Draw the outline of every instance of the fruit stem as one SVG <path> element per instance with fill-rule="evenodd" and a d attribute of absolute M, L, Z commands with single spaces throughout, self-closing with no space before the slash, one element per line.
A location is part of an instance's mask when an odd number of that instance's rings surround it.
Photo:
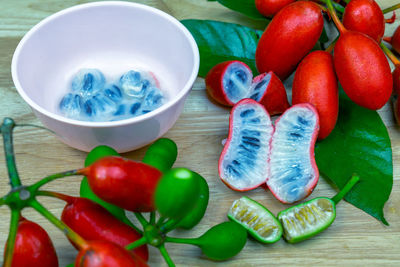
<path fill-rule="evenodd" d="M 336 204 L 338 204 L 343 197 L 353 188 L 355 184 L 359 182 L 360 179 L 358 175 L 354 174 L 353 175 L 350 180 L 346 183 L 342 190 L 333 197 L 332 200 Z"/>
<path fill-rule="evenodd" d="M 159 246 L 159 249 L 161 254 L 164 258 L 164 259 L 168 265 L 170 267 L 175 267 L 175 265 L 168 253 L 168 252 L 165 247 L 166 246 L 163 245 Z"/>
<path fill-rule="evenodd" d="M 21 182 L 18 173 L 16 165 L 14 153 L 12 133 L 15 126 L 15 123 L 13 119 L 7 117 L 5 118 L 4 118 L 3 122 L 0 128 L 1 133 L 3 137 L 5 155 L 6 159 L 6 163 L 9 177 L 11 187 L 14 188 L 21 186 Z"/>
<path fill-rule="evenodd" d="M 141 238 L 125 246 L 125 249 L 130 250 L 132 250 L 145 244 L 147 244 L 147 242 L 148 242 L 146 237 L 144 236 L 141 237 Z"/>
<path fill-rule="evenodd" d="M 382 43 L 380 43 L 380 45 L 382 49 L 387 56 L 393 63 L 396 67 L 399 66 L 400 66 L 400 62 L 395 55 L 391 52 L 389 48 L 388 48 Z"/>
<path fill-rule="evenodd" d="M 150 211 L 150 216 L 149 223 L 153 225 L 156 223 L 156 214 L 153 210 L 151 213 Z"/>
<path fill-rule="evenodd" d="M 18 209 L 11 209 L 11 214 L 10 227 L 9 234 L 6 247 L 5 258 L 4 263 L 4 267 L 11 267 L 14 250 L 17 232 L 18 228 L 18 224 L 20 219 L 20 210 Z"/>
<path fill-rule="evenodd" d="M 197 238 L 178 238 L 170 237 L 166 236 L 165 238 L 165 242 L 175 243 L 186 244 L 197 245 Z"/>
<path fill-rule="evenodd" d="M 28 187 L 29 189 L 33 191 L 37 191 L 39 188 L 48 183 L 52 181 L 57 179 L 66 177 L 76 175 L 78 174 L 78 170 L 68 170 L 70 171 L 66 171 L 50 175 L 46 177 L 32 185 Z"/>
<path fill-rule="evenodd" d="M 386 42 L 391 44 L 392 40 L 392 37 L 387 36 L 383 36 L 382 40 Z"/>
<path fill-rule="evenodd" d="M 166 233 L 174 229 L 175 227 L 175 226 L 181 221 L 172 219 L 166 222 L 160 227 L 160 231 L 164 233 Z"/>
<path fill-rule="evenodd" d="M 396 4 L 390 7 L 386 8 L 382 10 L 382 13 L 385 14 L 400 8 L 400 3 L 399 3 L 397 4 Z"/>
<path fill-rule="evenodd" d="M 160 216 L 160 217 L 157 222 L 156 225 L 158 227 L 159 227 L 164 223 L 167 218 L 166 217 Z"/>
<path fill-rule="evenodd" d="M 149 224 L 141 213 L 137 212 L 134 212 L 134 214 L 143 227 L 143 229 Z"/>
<path fill-rule="evenodd" d="M 80 235 L 75 232 L 70 228 L 63 222 L 56 217 L 49 211 L 39 203 L 36 199 L 32 199 L 29 203 L 29 205 L 33 208 L 48 220 L 52 223 L 64 233 L 80 250 L 85 248 L 89 245 L 88 244 Z"/>
<path fill-rule="evenodd" d="M 396 14 L 394 10 L 393 12 L 393 16 L 392 14 L 391 18 L 385 19 L 385 23 L 391 24 L 395 22 L 396 18 Z"/>
<path fill-rule="evenodd" d="M 37 191 L 36 195 L 39 196 L 44 196 L 53 197 L 64 201 L 68 203 L 69 204 L 73 202 L 74 197 L 60 193 L 51 191 L 41 190 L 43 191 Z"/>
<path fill-rule="evenodd" d="M 331 0 L 327 0 L 327 5 L 329 13 L 331 16 L 335 24 L 338 29 L 340 34 L 342 34 L 346 32 L 347 31 L 343 25 L 338 17 L 336 12 L 334 8 Z"/>

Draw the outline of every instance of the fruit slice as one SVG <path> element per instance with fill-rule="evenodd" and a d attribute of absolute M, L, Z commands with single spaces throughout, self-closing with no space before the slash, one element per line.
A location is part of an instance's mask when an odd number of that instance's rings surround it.
<path fill-rule="evenodd" d="M 300 200 L 308 196 L 316 185 L 319 177 L 319 173 L 314 158 L 314 147 L 319 128 L 319 118 L 316 109 L 310 104 L 298 104 L 293 106 L 284 113 L 275 123 L 275 131 L 271 142 L 270 161 L 270 170 L 267 184 L 270 190 L 278 200 L 284 203 L 292 203 Z"/>
<path fill-rule="evenodd" d="M 206 86 L 208 94 L 216 101 L 223 105 L 232 106 L 244 98 L 251 98 L 264 105 L 268 112 L 272 115 L 283 113 L 289 106 L 289 105 L 285 88 L 281 81 L 272 71 L 258 75 L 252 80 L 253 76 L 251 70 L 245 63 L 238 61 L 228 61 L 215 65 L 206 76 Z"/>
<path fill-rule="evenodd" d="M 245 196 L 241 198 L 234 201 L 228 213 L 228 218 L 240 224 L 257 240 L 263 243 L 272 243 L 276 242 L 281 238 L 283 231 L 282 226 L 278 219 L 267 209 L 259 203 Z"/>
<path fill-rule="evenodd" d="M 252 74 L 251 70 L 245 63 L 238 61 L 228 61 L 215 65 L 209 72 L 206 77 L 205 81 L 208 94 L 216 101 L 221 104 L 228 106 L 232 106 L 244 97 L 247 93 L 252 82 Z"/>
<path fill-rule="evenodd" d="M 279 213 L 278 217 L 282 224 L 284 229 L 284 238 L 290 243 L 295 243 L 306 239 L 328 228 L 333 222 L 336 216 L 335 205 L 331 199 L 323 197 L 320 197 L 300 205 L 290 208 Z"/>
<path fill-rule="evenodd" d="M 239 191 L 246 191 L 257 187 L 266 181 L 269 169 L 268 161 L 270 148 L 270 142 L 274 129 L 269 114 L 262 105 L 251 99 L 243 99 L 233 107 L 230 116 L 229 131 L 229 135 L 219 160 L 219 174 L 223 182 L 232 189 Z"/>
<path fill-rule="evenodd" d="M 286 91 L 284 86 L 280 79 L 271 70 L 270 72 L 261 74 L 255 77 L 252 84 L 247 97 L 255 100 L 264 106 L 270 115 L 274 115 L 283 113 L 290 106 L 287 97 Z"/>

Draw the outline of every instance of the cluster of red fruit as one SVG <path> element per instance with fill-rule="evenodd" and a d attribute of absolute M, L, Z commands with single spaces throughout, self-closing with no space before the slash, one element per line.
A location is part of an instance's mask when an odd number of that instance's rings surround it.
<path fill-rule="evenodd" d="M 390 65 L 380 45 L 385 29 L 385 19 L 382 11 L 374 0 L 352 0 L 347 4 L 341 22 L 338 17 L 330 0 L 320 2 L 327 2 L 328 9 L 311 1 L 297 1 L 255 0 L 256 7 L 264 16 L 274 16 L 260 38 L 255 55 L 256 65 L 259 72 L 264 73 L 272 72 L 282 81 L 288 78 L 295 70 L 292 92 L 292 104 L 305 103 L 312 103 L 318 111 L 320 119 L 320 130 L 318 138 L 323 139 L 327 137 L 335 127 L 338 115 L 338 80 L 349 98 L 357 104 L 368 109 L 377 110 L 384 106 L 392 95 L 393 81 Z M 223 78 L 226 73 L 221 70 L 221 65 L 230 65 L 226 62 L 214 67 L 207 76 L 206 84 L 209 95 L 218 102 L 225 105 L 234 105 L 225 91 L 230 89 L 223 82 Z M 330 52 L 331 46 L 325 51 L 316 51 L 310 52 L 317 42 L 323 30 L 324 23 L 322 11 L 329 13 L 337 27 L 340 35 L 335 42 L 333 56 Z M 275 98 L 273 102 L 274 107 L 267 101 L 259 101 L 271 114 L 282 113 L 288 106 L 286 96 L 282 97 L 282 90 L 275 89 L 283 86 L 274 80 L 274 84 L 267 85 L 262 98 Z M 400 81 L 400 75 L 393 79 Z M 219 82 L 214 82 L 219 74 Z"/>

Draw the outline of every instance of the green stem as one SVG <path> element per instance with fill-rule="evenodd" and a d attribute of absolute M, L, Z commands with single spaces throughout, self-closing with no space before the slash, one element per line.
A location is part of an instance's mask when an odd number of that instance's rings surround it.
<path fill-rule="evenodd" d="M 397 4 L 396 4 L 390 7 L 386 8 L 382 10 L 382 13 L 385 14 L 400 8 L 400 3 L 399 3 Z"/>
<path fill-rule="evenodd" d="M 341 13 L 344 13 L 345 8 L 341 5 L 335 2 L 334 1 L 333 5 L 336 10 Z M 319 0 L 319 2 L 323 2 L 321 3 L 327 4 L 327 0 Z"/>
<path fill-rule="evenodd" d="M 3 138 L 6 161 L 7 168 L 10 181 L 11 187 L 14 188 L 21 186 L 21 182 L 18 173 L 15 160 L 13 144 L 12 132 L 14 127 L 15 127 L 15 123 L 13 119 L 9 118 L 5 118 L 0 128 Z"/>
<path fill-rule="evenodd" d="M 167 250 L 166 249 L 164 245 L 160 245 L 162 246 L 159 246 L 159 249 L 161 254 L 164 258 L 169 267 L 175 267 L 175 265 L 171 258 L 170 257 Z"/>
<path fill-rule="evenodd" d="M 150 216 L 149 223 L 152 225 L 154 225 L 156 221 L 156 214 L 153 210 L 151 213 L 150 211 Z"/>
<path fill-rule="evenodd" d="M 35 199 L 32 199 L 29 203 L 29 205 L 37 211 L 58 228 L 76 245 L 77 245 L 79 249 L 83 249 L 84 248 L 88 245 L 86 241 L 79 235 L 70 228 L 63 222 L 56 217 L 44 207 Z"/>
<path fill-rule="evenodd" d="M 340 192 L 332 198 L 332 201 L 336 204 L 352 189 L 357 182 L 359 182 L 360 178 L 358 175 L 354 174 L 353 175 L 349 181 L 346 184 Z"/>
<path fill-rule="evenodd" d="M 132 250 L 143 245 L 148 243 L 147 240 L 148 239 L 144 236 L 139 239 L 125 246 L 125 249 L 130 250 Z"/>
<path fill-rule="evenodd" d="M 181 221 L 179 220 L 174 220 L 172 219 L 168 221 L 161 226 L 160 227 L 160 231 L 164 233 L 166 233 L 174 229 L 176 225 Z"/>
<path fill-rule="evenodd" d="M 33 191 L 33 192 L 38 190 L 39 188 L 48 183 L 57 179 L 75 175 L 77 175 L 79 170 L 68 170 L 70 171 L 66 171 L 50 175 L 37 182 L 29 187 L 29 189 Z"/>
<path fill-rule="evenodd" d="M 157 222 L 156 225 L 158 227 L 159 227 L 164 223 L 167 218 L 166 217 L 160 216 L 160 217 Z"/>
<path fill-rule="evenodd" d="M 148 224 L 148 223 L 142 214 L 138 212 L 134 212 L 134 213 L 136 217 L 139 221 L 141 224 L 143 228 L 144 229 Z"/>
<path fill-rule="evenodd" d="M 68 203 L 71 203 L 73 201 L 74 197 L 60 193 L 51 191 L 41 190 L 43 191 L 37 191 L 36 196 L 46 196 L 56 198 L 64 201 Z"/>
<path fill-rule="evenodd" d="M 12 263 L 12 261 L 14 250 L 17 232 L 18 228 L 18 224 L 20 217 L 20 210 L 18 209 L 12 209 L 11 212 L 11 217 L 9 234 L 7 243 L 6 248 L 5 256 L 4 265 L 3 267 L 10 267 Z"/>
<path fill-rule="evenodd" d="M 347 31 L 343 25 L 338 17 L 336 12 L 334 8 L 331 0 L 327 0 L 327 4 L 328 10 L 334 22 L 340 33 L 341 34 L 345 33 Z"/>
<path fill-rule="evenodd" d="M 176 243 L 185 244 L 198 245 L 197 242 L 197 238 L 180 238 L 168 237 L 169 236 L 165 237 L 165 242 Z"/>
<path fill-rule="evenodd" d="M 382 41 L 380 44 L 380 46 L 389 59 L 391 60 L 396 67 L 399 66 L 400 66 L 400 62 L 395 55 L 391 52 L 389 48 L 386 47 L 383 43 Z"/>

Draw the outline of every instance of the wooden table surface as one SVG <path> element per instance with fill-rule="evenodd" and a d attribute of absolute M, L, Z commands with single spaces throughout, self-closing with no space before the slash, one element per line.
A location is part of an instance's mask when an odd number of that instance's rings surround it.
<path fill-rule="evenodd" d="M 216 262 L 206 260 L 198 248 L 188 245 L 166 244 L 172 258 L 178 266 L 317 266 L 400 266 L 400 128 L 395 124 L 390 104 L 378 111 L 388 128 L 392 143 L 394 170 L 394 185 L 389 201 L 385 204 L 384 213 L 391 226 L 386 226 L 360 210 L 345 202 L 339 203 L 336 220 L 330 228 L 323 233 L 307 241 L 292 246 L 283 240 L 271 245 L 263 245 L 250 239 L 241 253 L 230 261 Z M 165 135 L 177 143 L 179 151 L 178 159 L 175 166 L 184 166 L 198 172 L 206 178 L 210 187 L 210 203 L 204 218 L 199 225 L 190 231 L 173 231 L 173 235 L 184 237 L 198 237 L 210 227 L 226 220 L 226 213 L 233 200 L 246 195 L 264 204 L 275 214 L 287 207 L 278 202 L 270 193 L 260 188 L 250 192 L 242 193 L 232 191 L 219 181 L 217 169 L 217 162 L 222 149 L 221 140 L 227 136 L 229 110 L 211 103 L 205 94 L 204 79 L 198 78 L 186 103 L 183 112 L 175 126 Z M 19 123 L 41 124 L 16 91 L 12 81 L 10 70 L 11 59 L 15 48 L 22 37 L 30 28 L 44 18 L 62 9 L 78 4 L 91 1 L 65 0 L 0 0 L 0 118 L 8 116 L 13 118 Z M 27 127 L 16 129 L 14 139 L 18 169 L 24 184 L 31 184 L 46 175 L 83 166 L 86 153 L 68 147 L 47 131 L 35 128 Z M 259 23 L 225 8 L 217 3 L 204 0 L 143 0 L 137 1 L 160 9 L 169 13 L 179 19 L 195 18 L 200 19 L 212 19 L 239 23 L 249 26 L 260 27 Z M 69 243 L 62 233 L 33 210 L 27 209 L 22 212 L 24 216 L 43 225 L 50 234 L 55 245 L 62 267 L 73 262 L 76 251 Z M 58 180 L 46 188 L 78 196 L 80 177 L 73 177 L 66 180 Z M 10 213 L 7 207 L 0 208 L 0 252 L 4 247 L 8 232 Z M 322 196 L 333 196 L 336 191 L 322 178 L 311 197 Z M 7 174 L 3 156 L 0 160 L 0 173 L 1 177 L 0 194 L 5 195 L 9 189 Z M 63 207 L 62 202 L 46 198 L 39 198 L 50 211 L 59 216 Z M 166 266 L 156 249 L 150 248 L 150 266 Z M 139 160 L 143 157 L 145 148 L 123 155 L 130 158 Z M 382 8 L 390 6 L 399 0 L 379 0 Z M 393 25 L 387 25 L 387 34 L 392 33 L 399 22 Z"/>

